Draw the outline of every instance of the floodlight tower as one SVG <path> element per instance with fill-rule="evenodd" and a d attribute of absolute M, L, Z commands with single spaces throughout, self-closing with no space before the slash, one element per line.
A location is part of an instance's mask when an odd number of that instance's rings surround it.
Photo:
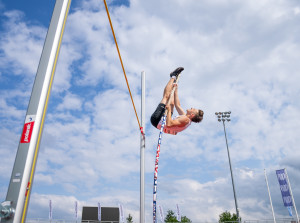
<path fill-rule="evenodd" d="M 237 200 L 236 195 L 234 181 L 234 177 L 233 177 L 231 161 L 230 156 L 228 144 L 227 138 L 225 125 L 225 121 L 231 122 L 229 121 L 231 121 L 230 117 L 231 111 L 227 111 L 229 112 L 215 112 L 215 114 L 217 117 L 219 122 L 221 122 L 222 121 L 224 129 L 225 138 L 227 150 L 228 157 L 230 169 L 231 176 L 233 189 L 235 204 L 236 209 L 236 213 L 238 220 L 239 223 L 240 221 L 239 212 Z"/>

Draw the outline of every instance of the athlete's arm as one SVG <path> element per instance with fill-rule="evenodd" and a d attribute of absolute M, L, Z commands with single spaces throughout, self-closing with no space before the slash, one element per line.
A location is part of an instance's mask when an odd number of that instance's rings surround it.
<path fill-rule="evenodd" d="M 175 107 L 179 115 L 185 115 L 186 113 L 182 107 L 181 107 L 179 98 L 178 93 L 178 88 L 177 85 L 174 93 L 174 101 Z"/>
<path fill-rule="evenodd" d="M 166 108 L 168 111 L 167 113 L 166 124 L 167 127 L 172 127 L 176 126 L 181 127 L 179 126 L 184 126 L 189 123 L 189 119 L 185 116 L 182 116 L 178 118 L 173 120 L 171 116 L 172 116 L 171 111 L 170 105 L 167 105 Z"/>

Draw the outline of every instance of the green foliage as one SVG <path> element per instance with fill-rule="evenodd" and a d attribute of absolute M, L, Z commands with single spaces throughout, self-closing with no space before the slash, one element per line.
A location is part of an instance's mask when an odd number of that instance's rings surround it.
<path fill-rule="evenodd" d="M 184 223 L 182 222 L 187 223 L 192 223 L 192 221 L 188 218 L 186 216 L 182 216 L 181 218 L 181 222 Z"/>
<path fill-rule="evenodd" d="M 168 210 L 167 215 L 165 218 L 165 223 L 172 223 L 179 222 L 176 217 L 174 212 L 172 210 Z M 182 216 L 181 219 L 181 221 L 180 222 L 185 223 L 192 223 L 192 221 L 188 218 L 186 216 Z"/>
<path fill-rule="evenodd" d="M 231 216 L 231 213 L 227 211 L 223 212 L 223 213 L 219 215 L 219 223 L 224 222 L 237 222 L 238 220 L 237 216 L 234 212 Z"/>
<path fill-rule="evenodd" d="M 176 217 L 173 211 L 172 210 L 168 210 L 167 212 L 167 216 L 165 218 L 165 222 L 173 222 L 171 223 L 175 222 L 178 222 Z"/>
<path fill-rule="evenodd" d="M 133 223 L 133 217 L 129 214 L 127 218 L 126 217 L 127 223 Z"/>

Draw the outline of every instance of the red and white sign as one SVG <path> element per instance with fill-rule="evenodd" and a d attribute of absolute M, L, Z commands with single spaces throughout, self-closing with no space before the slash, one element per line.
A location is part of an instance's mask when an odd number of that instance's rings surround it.
<path fill-rule="evenodd" d="M 35 120 L 35 115 L 27 115 L 25 120 L 25 124 L 24 125 L 20 143 L 30 143 L 32 133 Z"/>

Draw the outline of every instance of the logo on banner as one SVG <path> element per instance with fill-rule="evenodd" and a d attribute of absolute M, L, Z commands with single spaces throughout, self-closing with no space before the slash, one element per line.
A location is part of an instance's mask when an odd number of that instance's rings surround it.
<path fill-rule="evenodd" d="M 24 125 L 20 143 L 30 143 L 32 133 L 34 125 L 35 119 L 35 115 L 27 115 L 25 120 L 25 124 Z"/>
<path fill-rule="evenodd" d="M 289 188 L 287 181 L 287 176 L 286 178 L 285 170 L 283 169 L 279 170 L 276 170 L 276 173 L 280 187 L 281 192 L 283 201 L 285 207 L 289 207 L 293 206 L 292 198 L 290 193 Z"/>
<path fill-rule="evenodd" d="M 292 218 L 293 215 L 292 212 L 292 208 L 291 207 L 287 207 L 289 214 Z"/>

